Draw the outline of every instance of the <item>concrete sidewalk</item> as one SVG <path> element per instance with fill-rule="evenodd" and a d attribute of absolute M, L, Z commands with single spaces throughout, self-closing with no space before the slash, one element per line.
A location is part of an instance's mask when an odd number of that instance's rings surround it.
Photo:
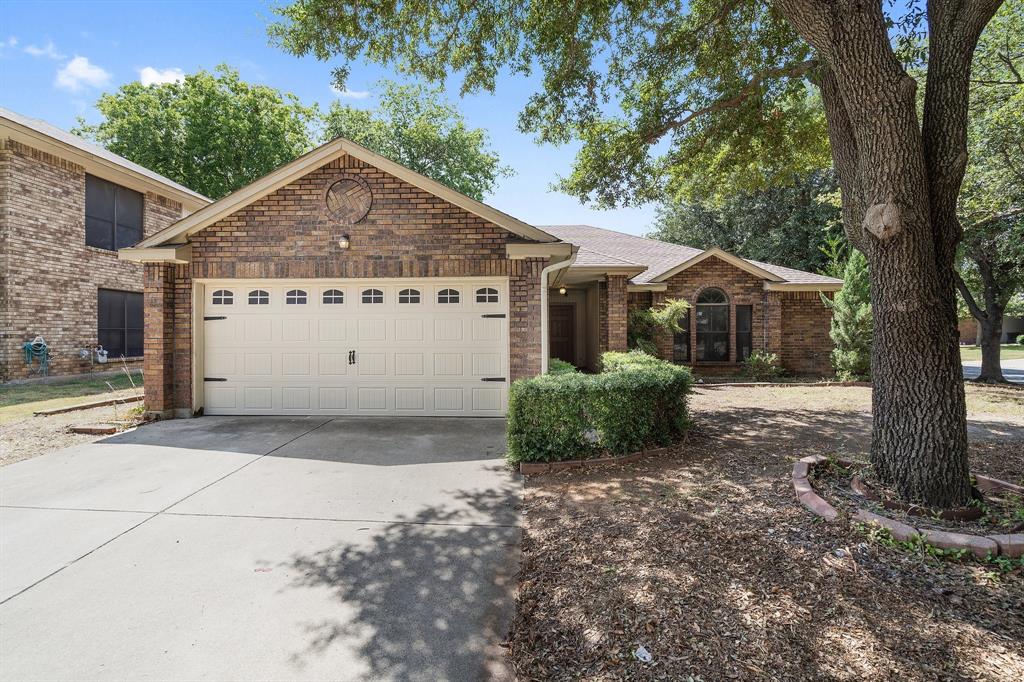
<path fill-rule="evenodd" d="M 503 466 L 503 420 L 437 419 L 205 418 L 156 423 L 97 443 L 45 455 L 0 469 L 0 679 L 472 679 L 503 674 L 500 642 L 511 618 L 510 589 L 518 562 L 520 483 Z"/>

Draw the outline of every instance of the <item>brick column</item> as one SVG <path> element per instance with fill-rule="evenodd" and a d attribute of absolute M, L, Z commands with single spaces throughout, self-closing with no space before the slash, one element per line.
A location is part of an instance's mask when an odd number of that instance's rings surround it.
<path fill-rule="evenodd" d="M 144 401 L 146 411 L 164 417 L 172 416 L 174 405 L 174 266 L 161 263 L 147 263 L 144 267 Z"/>
<path fill-rule="evenodd" d="M 658 357 L 671 362 L 673 358 L 674 335 L 669 331 L 658 330 L 656 333 L 656 342 L 658 353 Z M 658 291 L 652 292 L 652 307 L 658 307 L 664 304 L 668 297 L 666 292 Z"/>
<path fill-rule="evenodd" d="M 770 353 L 778 354 L 780 362 L 784 362 L 782 344 L 783 333 L 781 292 L 766 292 L 764 302 L 764 319 L 765 331 L 764 338 L 766 338 L 765 350 Z M 755 347 L 759 344 L 755 340 Z"/>
<path fill-rule="evenodd" d="M 542 350 L 540 325 L 541 317 L 541 272 L 548 262 L 546 259 L 531 258 L 510 261 L 510 302 L 509 329 L 511 354 L 510 361 L 511 374 L 510 381 L 539 375 L 541 369 L 541 354 Z"/>
<path fill-rule="evenodd" d="M 627 277 L 623 275 L 609 275 L 607 279 L 606 295 L 603 301 L 606 307 L 607 349 L 613 351 L 624 351 L 628 350 L 627 341 L 628 301 L 627 292 Z"/>
<path fill-rule="evenodd" d="M 174 267 L 174 278 L 173 295 L 174 307 L 173 314 L 174 324 L 173 361 L 173 378 L 175 416 L 186 417 L 192 415 L 192 384 L 193 378 L 192 355 L 193 339 L 192 282 L 189 265 L 179 264 Z"/>

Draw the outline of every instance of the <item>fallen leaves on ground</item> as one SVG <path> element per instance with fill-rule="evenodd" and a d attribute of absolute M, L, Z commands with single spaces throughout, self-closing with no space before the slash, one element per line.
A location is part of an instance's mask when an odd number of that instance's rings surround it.
<path fill-rule="evenodd" d="M 873 544 L 852 526 L 820 522 L 796 502 L 788 477 L 793 461 L 807 454 L 835 453 L 865 457 L 871 423 L 859 388 L 731 388 L 700 389 L 692 400 L 697 427 L 672 455 L 625 466 L 534 477 L 526 485 L 524 555 L 516 617 L 510 640 L 510 657 L 521 679 L 731 680 L 736 679 L 959 679 L 1024 680 L 1024 575 L 1000 575 L 986 564 L 942 561 Z M 987 440 L 973 439 L 972 468 L 1015 480 L 1024 477 L 1024 425 L 998 422 Z M 642 663 L 634 653 L 641 645 L 654 659 Z"/>

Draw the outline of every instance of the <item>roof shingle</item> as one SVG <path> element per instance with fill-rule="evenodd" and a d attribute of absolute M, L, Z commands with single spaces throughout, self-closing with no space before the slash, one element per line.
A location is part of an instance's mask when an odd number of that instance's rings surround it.
<path fill-rule="evenodd" d="M 538 225 L 539 229 L 580 247 L 576 264 L 587 266 L 609 265 L 613 263 L 612 259 L 647 266 L 645 271 L 633 277 L 631 281 L 638 284 L 653 282 L 661 275 L 704 252 L 700 249 L 660 241 L 587 225 Z M 744 259 L 752 265 L 772 273 L 789 283 L 802 284 L 842 284 L 841 280 L 825 276 L 767 263 Z"/>

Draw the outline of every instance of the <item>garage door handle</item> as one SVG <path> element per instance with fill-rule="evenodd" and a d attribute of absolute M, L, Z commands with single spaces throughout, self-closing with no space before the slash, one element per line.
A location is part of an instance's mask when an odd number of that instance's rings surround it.
<path fill-rule="evenodd" d="M 204 377 L 204 382 L 226 382 L 227 380 L 226 378 L 212 377 Z"/>
<path fill-rule="evenodd" d="M 351 365 L 356 363 L 356 352 L 353 350 L 349 350 L 348 364 Z"/>
<path fill-rule="evenodd" d="M 226 318 L 226 316 L 204 316 L 204 321 L 221 320 L 227 319 Z"/>
<path fill-rule="evenodd" d="M 504 314 L 482 314 L 481 317 L 484 318 L 504 318 L 507 316 Z"/>
<path fill-rule="evenodd" d="M 507 378 L 503 377 L 485 377 L 480 379 L 481 381 L 488 382 L 505 382 Z"/>

